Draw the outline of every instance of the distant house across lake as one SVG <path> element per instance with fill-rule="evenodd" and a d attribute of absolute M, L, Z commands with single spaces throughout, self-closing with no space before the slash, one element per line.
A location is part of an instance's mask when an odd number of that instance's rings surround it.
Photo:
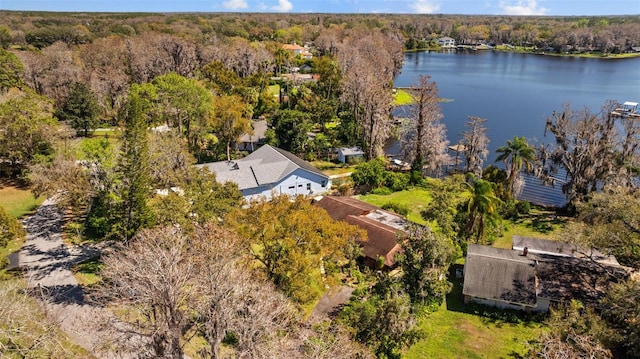
<path fill-rule="evenodd" d="M 452 48 L 456 47 L 455 41 L 456 40 L 450 37 L 440 37 L 442 38 L 438 38 L 437 41 L 438 45 L 445 48 Z"/>

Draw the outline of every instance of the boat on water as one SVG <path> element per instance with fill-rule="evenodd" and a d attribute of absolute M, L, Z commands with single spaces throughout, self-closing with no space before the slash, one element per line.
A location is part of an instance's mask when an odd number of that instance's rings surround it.
<path fill-rule="evenodd" d="M 632 102 L 628 101 L 624 102 L 622 108 L 617 108 L 610 114 L 617 117 L 631 117 L 640 119 L 640 110 L 638 102 Z"/>

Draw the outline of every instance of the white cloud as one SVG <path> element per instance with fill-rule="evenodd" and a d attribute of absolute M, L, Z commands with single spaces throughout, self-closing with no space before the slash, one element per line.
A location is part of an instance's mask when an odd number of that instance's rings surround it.
<path fill-rule="evenodd" d="M 244 0 L 229 0 L 222 3 L 222 4 L 225 9 L 233 10 L 242 9 L 247 9 L 248 5 L 246 1 Z"/>
<path fill-rule="evenodd" d="M 440 4 L 431 0 L 416 0 L 416 1 L 408 6 L 416 13 L 421 13 L 426 14 L 433 13 L 437 12 L 440 8 Z"/>
<path fill-rule="evenodd" d="M 547 13 L 548 9 L 538 6 L 537 1 L 535 0 L 518 0 L 515 4 L 502 1 L 499 6 L 502 10 L 503 14 L 508 15 L 544 15 Z"/>
<path fill-rule="evenodd" d="M 278 0 L 278 5 L 271 7 L 272 10 L 280 12 L 286 12 L 290 11 L 293 7 L 293 4 L 288 0 Z"/>

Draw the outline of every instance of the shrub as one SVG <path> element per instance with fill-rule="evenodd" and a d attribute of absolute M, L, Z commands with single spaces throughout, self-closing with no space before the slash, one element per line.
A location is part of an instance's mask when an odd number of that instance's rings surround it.
<path fill-rule="evenodd" d="M 7 213 L 4 207 L 0 206 L 0 247 L 5 247 L 9 241 L 22 237 L 26 235 L 26 233 L 20 222 L 15 218 Z"/>
<path fill-rule="evenodd" d="M 409 210 L 408 206 L 403 204 L 391 202 L 388 202 L 382 206 L 382 210 L 383 209 L 394 212 L 403 216 L 407 216 L 409 212 Z"/>
<path fill-rule="evenodd" d="M 371 191 L 372 194 L 381 195 L 389 195 L 393 193 L 394 192 L 390 189 L 386 187 L 379 187 L 381 188 L 377 188 Z"/>
<path fill-rule="evenodd" d="M 410 177 L 408 174 L 397 172 L 386 172 L 385 177 L 385 186 L 389 188 L 394 192 L 405 190 L 409 186 L 410 182 Z"/>
<path fill-rule="evenodd" d="M 531 209 L 531 205 L 530 202 L 526 201 L 518 201 L 516 204 L 516 210 L 519 215 L 525 215 L 529 214 Z"/>

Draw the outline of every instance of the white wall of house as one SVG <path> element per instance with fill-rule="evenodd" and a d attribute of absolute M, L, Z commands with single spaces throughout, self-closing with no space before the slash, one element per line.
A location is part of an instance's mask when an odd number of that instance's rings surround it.
<path fill-rule="evenodd" d="M 273 194 L 286 194 L 291 196 L 302 195 L 315 195 L 325 193 L 330 189 L 331 183 L 330 179 L 300 168 L 293 172 L 288 176 L 279 182 L 271 185 L 242 190 L 243 195 L 247 201 L 255 200 L 263 198 L 270 200 Z"/>
<path fill-rule="evenodd" d="M 550 301 L 548 298 L 544 298 L 538 297 L 536 300 L 536 306 L 532 307 L 506 302 L 495 300 L 485 299 L 474 297 L 469 297 L 469 301 L 480 304 L 495 307 L 502 309 L 510 309 L 537 312 L 547 312 L 549 309 Z"/>
<path fill-rule="evenodd" d="M 495 300 L 483 299 L 475 297 L 471 297 L 470 300 L 472 302 L 484 305 L 496 307 L 502 309 L 527 310 L 525 309 L 530 308 L 531 311 L 535 308 L 531 307 L 528 307 L 521 305 L 500 301 Z"/>

